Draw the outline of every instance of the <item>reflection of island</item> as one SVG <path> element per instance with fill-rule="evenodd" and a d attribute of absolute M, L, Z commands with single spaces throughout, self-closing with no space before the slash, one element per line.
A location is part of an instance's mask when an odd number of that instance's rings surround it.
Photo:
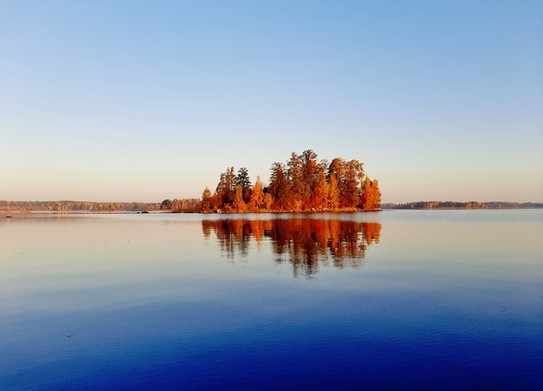
<path fill-rule="evenodd" d="M 310 276 L 317 272 L 319 264 L 326 266 L 332 265 L 338 268 L 350 267 L 357 268 L 362 267 L 366 249 L 370 244 L 379 242 L 381 227 L 381 223 L 296 218 L 292 219 L 258 220 L 227 219 L 219 220 L 206 220 L 202 221 L 203 232 L 205 237 L 210 237 L 212 229 L 217 236 L 221 250 L 230 257 L 247 255 L 247 251 L 252 239 L 259 243 L 265 238 L 271 241 L 277 263 L 290 262 L 293 266 L 295 276 L 301 273 Z"/>

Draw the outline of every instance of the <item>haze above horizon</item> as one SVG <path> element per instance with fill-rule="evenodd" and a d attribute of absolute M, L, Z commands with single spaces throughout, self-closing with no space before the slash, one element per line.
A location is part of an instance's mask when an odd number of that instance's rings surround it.
<path fill-rule="evenodd" d="M 543 3 L 539 1 L 468 1 L 264 2 L 235 1 L 231 2 L 137 2 L 4 1 L 0 3 L 0 200 L 25 200 L 160 201 L 167 198 L 199 197 L 206 186 L 213 190 L 226 166 L 247 167 L 254 184 L 257 174 L 267 184 L 271 163 L 288 159 L 290 153 L 312 148 L 320 157 L 362 160 L 368 177 L 379 179 L 383 203 L 426 200 L 543 202 Z"/>

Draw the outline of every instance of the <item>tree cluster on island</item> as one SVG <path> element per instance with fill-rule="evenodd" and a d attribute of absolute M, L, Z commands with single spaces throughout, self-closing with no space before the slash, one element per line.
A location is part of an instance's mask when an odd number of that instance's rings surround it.
<path fill-rule="evenodd" d="M 348 161 L 338 157 L 333 159 L 330 163 L 326 160 L 317 160 L 317 154 L 312 150 L 306 150 L 300 154 L 292 153 L 288 161 L 284 163 L 276 162 L 272 164 L 269 183 L 266 187 L 258 176 L 253 186 L 247 168 L 240 168 L 236 174 L 233 166 L 228 168 L 221 174 L 214 193 L 208 188 L 203 191 L 200 208 L 200 212 L 207 213 L 279 212 L 286 211 L 292 212 L 343 211 L 375 211 L 380 209 L 381 195 L 378 182 L 366 176 L 361 162 L 354 160 Z"/>

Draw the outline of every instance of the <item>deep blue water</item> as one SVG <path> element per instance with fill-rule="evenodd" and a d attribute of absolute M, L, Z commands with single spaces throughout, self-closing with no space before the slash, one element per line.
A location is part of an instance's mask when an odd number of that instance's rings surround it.
<path fill-rule="evenodd" d="M 0 390 L 49 389 L 236 389 L 288 390 L 293 389 L 543 389 L 543 211 L 536 210 L 478 211 L 386 211 L 376 214 L 211 216 L 207 215 L 106 215 L 18 216 L 0 221 Z"/>

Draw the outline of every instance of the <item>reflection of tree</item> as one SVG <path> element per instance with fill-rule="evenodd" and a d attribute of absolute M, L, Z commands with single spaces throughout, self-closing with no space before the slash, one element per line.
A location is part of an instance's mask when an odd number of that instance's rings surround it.
<path fill-rule="evenodd" d="M 212 230 L 216 233 L 221 250 L 229 257 L 240 256 L 246 256 L 252 238 L 258 243 L 265 237 L 271 241 L 273 250 L 277 257 L 276 263 L 290 262 L 293 266 L 295 275 L 304 274 L 310 277 L 318 271 L 319 264 L 327 266 L 331 263 L 337 268 L 343 268 L 347 267 L 358 268 L 362 266 L 366 250 L 371 243 L 378 243 L 380 238 L 381 224 L 374 222 L 364 222 L 310 219 L 300 218 L 296 219 L 256 220 L 225 219 L 221 220 L 202 220 L 202 226 L 205 237 L 209 237 Z"/>
<path fill-rule="evenodd" d="M 219 246 L 224 253 L 230 258 L 234 258 L 237 249 L 242 257 L 247 255 L 248 250 L 251 237 L 253 236 L 253 230 L 251 226 L 251 222 L 242 220 L 218 220 L 212 221 L 204 220 L 202 223 L 203 232 L 205 237 L 209 237 L 212 229 L 216 232 Z"/>

